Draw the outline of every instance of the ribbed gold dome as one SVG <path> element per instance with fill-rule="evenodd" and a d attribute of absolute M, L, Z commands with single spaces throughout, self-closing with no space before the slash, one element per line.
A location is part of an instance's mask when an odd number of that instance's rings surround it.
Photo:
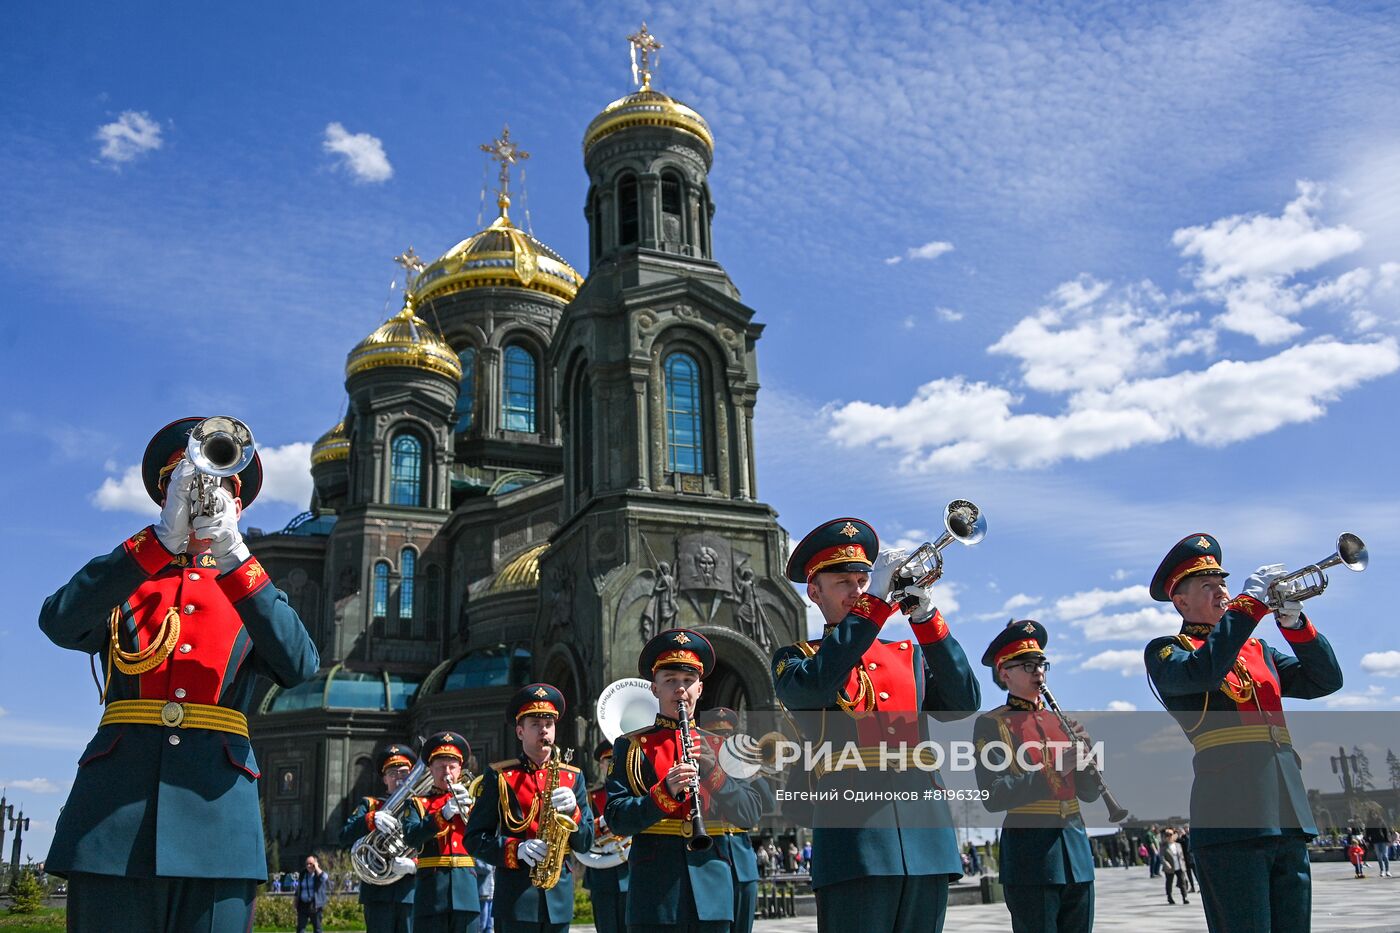
<path fill-rule="evenodd" d="M 341 420 L 338 424 L 317 439 L 311 450 L 311 464 L 315 466 L 334 461 L 348 459 L 350 452 L 350 442 L 345 421 Z"/>
<path fill-rule="evenodd" d="M 365 338 L 347 356 L 346 377 L 377 367 L 394 366 L 416 368 L 436 373 L 458 382 L 462 374 L 458 356 L 451 346 L 424 321 L 414 313 L 412 299 L 406 295 L 404 308 Z"/>
<path fill-rule="evenodd" d="M 585 156 L 594 145 L 604 138 L 620 130 L 635 126 L 656 126 L 676 128 L 691 133 L 713 151 L 713 137 L 707 123 L 699 113 L 668 95 L 650 88 L 644 88 L 610 104 L 592 120 L 586 131 L 583 146 Z"/>
<path fill-rule="evenodd" d="M 546 543 L 528 549 L 514 558 L 499 571 L 489 586 L 488 593 L 498 593 L 538 588 L 540 578 L 539 559 L 550 546 Z"/>
<path fill-rule="evenodd" d="M 543 293 L 566 302 L 574 298 L 583 279 L 559 254 L 528 233 L 514 226 L 508 216 L 509 196 L 502 196 L 498 203 L 502 213 L 488 228 L 460 242 L 425 269 L 414 282 L 414 299 L 421 302 L 470 288 L 485 287 L 508 287 L 523 288 Z"/>

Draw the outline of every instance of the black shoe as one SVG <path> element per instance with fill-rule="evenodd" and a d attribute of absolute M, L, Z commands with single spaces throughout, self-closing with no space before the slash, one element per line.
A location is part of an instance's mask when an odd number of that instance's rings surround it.
<path fill-rule="evenodd" d="M 1173 904 L 1173 906 L 1176 902 L 1171 898 L 1169 898 L 1168 901 L 1169 904 Z"/>
<path fill-rule="evenodd" d="M 1189 904 L 1189 901 L 1184 895 L 1182 903 L 1185 904 Z"/>

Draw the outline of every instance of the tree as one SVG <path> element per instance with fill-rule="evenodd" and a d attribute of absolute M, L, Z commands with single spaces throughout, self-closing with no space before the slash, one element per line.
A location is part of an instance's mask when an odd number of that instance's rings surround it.
<path fill-rule="evenodd" d="M 1387 748 L 1387 755 L 1386 760 L 1388 768 L 1390 782 L 1392 789 L 1400 789 L 1400 758 L 1391 750 Z"/>
<path fill-rule="evenodd" d="M 47 894 L 45 886 L 40 882 L 37 869 L 31 860 L 21 871 L 11 890 L 12 903 L 9 913 L 18 914 L 29 914 L 37 912 L 43 905 Z"/>
<path fill-rule="evenodd" d="M 1356 763 L 1353 775 L 1355 788 L 1360 791 L 1375 791 L 1374 781 L 1370 769 L 1368 756 L 1360 746 L 1353 745 L 1352 754 Z"/>

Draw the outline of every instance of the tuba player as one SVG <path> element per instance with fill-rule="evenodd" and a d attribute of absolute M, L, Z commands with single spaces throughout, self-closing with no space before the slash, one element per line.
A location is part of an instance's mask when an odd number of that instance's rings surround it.
<path fill-rule="evenodd" d="M 413 909 L 416 863 L 412 858 L 398 857 L 391 868 L 396 880 L 386 885 L 361 883 L 359 899 L 365 913 L 366 933 L 413 933 Z M 386 798 L 364 797 L 342 828 L 340 840 L 342 845 L 351 846 L 368 833 L 375 830 L 391 835 L 401 832 L 400 822 L 391 814 L 380 809 Z M 407 778 L 417 759 L 412 750 L 406 744 L 392 743 L 381 750 L 377 758 L 379 771 L 388 796 L 392 796 Z"/>

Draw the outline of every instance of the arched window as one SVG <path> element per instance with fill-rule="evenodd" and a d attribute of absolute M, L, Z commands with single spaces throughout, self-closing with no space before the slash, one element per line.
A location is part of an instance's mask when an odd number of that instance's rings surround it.
<path fill-rule="evenodd" d="M 399 623 L 399 635 L 404 636 L 409 635 L 414 613 L 416 553 L 413 549 L 404 547 L 400 555 L 400 580 L 398 613 Z"/>
<path fill-rule="evenodd" d="M 405 433 L 396 437 L 392 443 L 390 504 L 400 505 L 421 506 L 422 450 L 421 442 L 413 435 Z"/>
<path fill-rule="evenodd" d="M 532 433 L 536 431 L 536 378 L 537 367 L 534 355 L 526 348 L 518 344 L 507 347 L 504 358 L 502 405 L 502 425 L 507 430 Z"/>
<path fill-rule="evenodd" d="M 662 240 L 669 244 L 680 245 L 686 240 L 683 231 L 683 190 L 680 177 L 674 171 L 662 174 L 661 183 L 661 206 Z"/>
<path fill-rule="evenodd" d="M 703 439 L 703 422 L 701 408 L 701 392 L 699 367 L 694 357 L 685 352 L 676 352 L 667 356 L 664 363 L 666 429 L 668 468 L 670 472 L 700 474 L 704 472 Z"/>
<path fill-rule="evenodd" d="M 625 176 L 618 182 L 618 195 L 617 199 L 619 244 L 623 246 L 636 243 L 639 239 L 640 211 L 639 191 L 637 178 L 630 174 Z"/>
<path fill-rule="evenodd" d="M 465 433 L 473 427 L 476 396 L 475 366 L 477 354 L 475 348 L 469 347 L 459 353 L 462 375 L 454 416 L 456 433 Z"/>
<path fill-rule="evenodd" d="M 373 585 L 372 594 L 373 616 L 376 620 L 383 620 L 387 615 L 390 568 L 386 561 L 380 561 L 375 564 L 373 572 Z"/>

